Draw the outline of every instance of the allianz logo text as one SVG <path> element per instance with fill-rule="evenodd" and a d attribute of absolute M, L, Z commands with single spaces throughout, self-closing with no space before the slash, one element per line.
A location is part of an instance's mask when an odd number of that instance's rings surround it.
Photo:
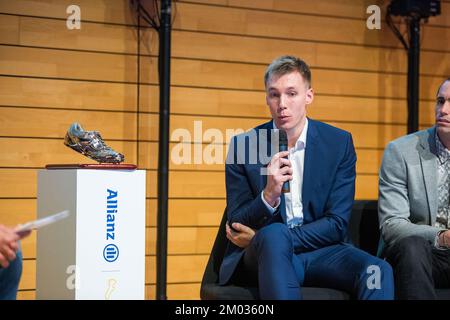
<path fill-rule="evenodd" d="M 104 259 L 108 262 L 113 262 L 117 260 L 119 256 L 119 249 L 116 244 L 112 243 L 111 242 L 115 242 L 116 238 L 116 231 L 115 216 L 118 212 L 117 207 L 118 209 L 118 191 L 114 191 L 110 189 L 107 189 L 107 199 L 106 222 L 106 240 L 110 242 L 104 248 L 103 255 Z"/>

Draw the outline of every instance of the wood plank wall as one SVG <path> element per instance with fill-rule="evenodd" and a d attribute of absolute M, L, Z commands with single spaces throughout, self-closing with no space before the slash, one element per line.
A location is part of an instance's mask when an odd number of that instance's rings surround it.
<path fill-rule="evenodd" d="M 266 66 L 275 56 L 292 54 L 302 57 L 311 65 L 316 99 L 309 111 L 310 116 L 350 131 L 353 135 L 358 156 L 357 171 L 357 199 L 377 199 L 377 175 L 383 150 L 387 142 L 406 133 L 406 53 L 384 23 L 381 30 L 366 29 L 366 6 L 376 3 L 384 8 L 387 1 L 371 0 L 316 1 L 302 0 L 181 0 L 177 2 L 172 42 L 171 131 L 184 127 L 192 133 L 201 120 L 202 131 L 216 128 L 225 135 L 227 129 L 248 129 L 270 118 L 265 104 L 262 78 Z M 156 186 L 158 125 L 157 35 L 151 29 L 141 27 L 139 44 L 136 19 L 126 0 L 76 0 L 81 9 L 81 30 L 66 29 L 66 7 L 74 2 L 67 0 L 0 0 L 0 223 L 12 225 L 35 218 L 36 202 L 36 171 L 49 163 L 87 162 L 85 158 L 63 146 L 63 137 L 71 122 L 78 121 L 88 130 L 98 130 L 110 146 L 126 154 L 126 162 L 136 163 L 147 172 L 147 252 L 146 299 L 155 298 Z M 223 164 L 172 164 L 170 168 L 168 295 L 169 299 L 198 299 L 201 278 L 225 203 Z M 438 84 L 450 74 L 450 1 L 442 1 L 442 15 L 431 19 L 423 29 L 421 58 L 420 107 L 421 128 L 433 124 L 433 102 Z M 35 234 L 23 242 L 24 268 L 19 295 L 20 299 L 35 299 Z M 188 144 L 193 153 L 200 146 L 204 151 L 208 146 L 208 138 L 199 144 Z M 224 157 L 226 140 L 216 140 Z M 171 147 L 176 147 L 178 137 L 173 137 Z M 199 143 L 201 134 L 193 137 Z"/>

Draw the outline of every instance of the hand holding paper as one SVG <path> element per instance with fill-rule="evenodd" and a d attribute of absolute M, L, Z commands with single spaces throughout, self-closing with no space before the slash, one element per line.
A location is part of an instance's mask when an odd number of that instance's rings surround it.
<path fill-rule="evenodd" d="M 22 238 L 26 235 L 30 233 L 33 229 L 37 229 L 42 227 L 56 222 L 69 216 L 69 210 L 65 210 L 60 212 L 43 218 L 28 222 L 24 224 L 18 226 L 15 231 Z"/>

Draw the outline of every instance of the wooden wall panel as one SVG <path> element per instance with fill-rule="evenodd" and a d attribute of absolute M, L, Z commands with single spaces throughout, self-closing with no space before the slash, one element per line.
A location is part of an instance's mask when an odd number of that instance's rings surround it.
<path fill-rule="evenodd" d="M 24 259 L 23 262 L 23 266 L 21 280 L 19 287 L 19 290 L 28 290 L 35 289 L 36 287 L 36 281 L 35 277 L 36 269 L 36 263 L 34 259 Z"/>
<path fill-rule="evenodd" d="M 89 0 L 77 0 L 76 4 L 81 8 L 81 20 L 110 23 L 127 24 L 133 24 L 134 20 L 129 7 L 129 0 L 123 0 L 93 1 Z M 66 10 L 68 6 L 74 4 L 72 0 L 17 0 L 15 1 L 0 1 L 0 12 L 12 14 L 38 16 L 42 17 L 57 18 L 66 20 L 68 16 Z"/>
<path fill-rule="evenodd" d="M 346 0 L 337 2 L 332 0 L 313 1 L 303 0 L 260 0 L 256 2 L 252 0 L 190 0 L 184 2 L 191 2 L 207 4 L 212 4 L 245 8 L 252 9 L 257 9 L 304 14 L 326 15 L 330 16 L 366 20 L 369 15 L 366 12 L 367 7 L 372 4 L 378 4 L 384 11 L 389 1 Z M 429 25 L 450 26 L 449 15 L 442 14 L 436 17 L 432 17 L 429 21 Z M 441 9 L 443 13 L 449 12 L 450 2 L 445 0 L 441 2 Z"/>
<path fill-rule="evenodd" d="M 365 20 L 343 19 L 326 16 L 320 16 L 300 15 L 289 12 L 271 12 L 237 8 L 209 6 L 201 4 L 195 5 L 188 3 L 179 3 L 178 7 L 183 13 L 183 17 L 176 20 L 173 27 L 193 31 L 202 31 L 228 33 L 246 35 L 308 40 L 313 41 L 319 41 L 349 43 L 361 45 L 387 46 L 400 47 L 400 43 L 389 30 L 386 25 L 382 24 L 382 30 L 367 30 Z M 425 38 L 421 46 L 425 49 L 431 49 L 439 47 L 444 50 L 448 51 L 450 44 L 439 45 L 439 35 L 446 37 L 450 35 L 450 30 L 427 26 L 426 31 L 429 36 Z"/>
<path fill-rule="evenodd" d="M 227 131 L 247 130 L 271 118 L 265 103 L 263 76 L 267 63 L 280 54 L 297 54 L 311 65 L 316 96 L 308 111 L 310 117 L 329 123 L 352 133 L 358 156 L 356 190 L 356 199 L 376 199 L 379 169 L 385 144 L 406 133 L 406 53 L 383 22 L 381 31 L 366 29 L 368 0 L 319 1 L 297 0 L 178 0 L 176 6 L 177 14 L 172 35 L 171 151 L 180 146 L 178 132 L 190 133 L 192 139 L 185 144 L 193 153 L 209 151 L 212 146 L 202 135 L 209 129 L 215 130 L 217 151 L 222 151 L 219 163 L 170 163 L 169 182 L 169 246 L 168 295 L 170 299 L 198 299 L 202 273 L 226 204 L 223 165 L 228 140 Z M 156 184 L 157 180 L 159 90 L 157 70 L 158 38 L 153 29 L 142 27 L 138 44 L 137 22 L 130 9 L 128 0 L 80 0 L 75 3 L 81 7 L 81 30 L 67 30 L 66 25 L 68 0 L 0 0 L 0 223 L 13 225 L 35 218 L 37 170 L 49 163 L 66 162 L 92 162 L 63 145 L 63 137 L 71 122 L 80 122 L 86 130 L 98 130 L 109 145 L 125 154 L 126 160 L 147 171 L 147 224 L 146 299 L 155 299 Z M 450 72 L 450 44 L 442 40 L 450 37 L 450 2 L 442 1 L 442 16 L 431 18 L 423 28 L 420 93 L 420 126 L 424 128 L 433 124 L 434 100 L 437 87 Z M 24 273 L 19 294 L 19 299 L 35 299 L 35 282 L 36 234 L 23 241 Z M 378 1 L 384 14 L 387 1 Z"/>
<path fill-rule="evenodd" d="M 132 56 L 85 52 L 73 52 L 69 53 L 47 49 L 1 46 L 2 56 L 0 63 L 0 73 L 5 75 L 24 76 L 40 76 L 54 78 L 124 82 L 136 82 L 136 58 Z M 239 63 L 232 63 L 192 60 L 173 58 L 172 83 L 179 86 L 188 86 L 256 90 L 264 90 L 262 78 L 265 70 L 264 66 Z M 404 87 L 406 83 L 406 75 L 382 74 L 337 70 L 313 69 L 313 81 L 316 93 L 350 96 L 405 98 L 406 94 Z M 156 58 L 142 57 L 141 82 L 157 84 Z M 424 76 L 420 94 L 423 99 L 434 99 L 438 85 L 442 82 L 443 76 Z"/>
<path fill-rule="evenodd" d="M 0 15 L 0 38 L 2 43 L 15 44 L 19 43 L 20 35 L 20 31 L 19 24 L 20 18 L 16 16 Z"/>
<path fill-rule="evenodd" d="M 36 199 L 16 199 L 0 198 L 0 211 L 1 223 L 5 225 L 13 226 L 36 218 Z"/>
<path fill-rule="evenodd" d="M 195 226 L 193 227 L 169 227 L 168 232 L 168 254 L 203 254 L 208 255 L 211 251 L 213 243 L 217 233 L 218 227 L 201 227 Z M 146 255 L 156 255 L 156 228 L 150 227 L 152 228 L 147 228 L 146 239 L 147 243 L 146 248 Z"/>
<path fill-rule="evenodd" d="M 32 290 L 19 290 L 17 295 L 17 299 L 20 300 L 35 300 L 36 298 L 36 294 L 35 289 L 30 289 Z"/>
<path fill-rule="evenodd" d="M 99 110 L 128 111 L 137 111 L 137 93 L 136 86 L 131 84 L 77 81 L 54 79 L 37 79 L 29 78 L 0 76 L 0 94 L 2 106 L 20 106 L 45 108 Z"/>
<path fill-rule="evenodd" d="M 225 199 L 169 199 L 169 226 L 175 226 L 219 226 L 226 204 Z M 147 224 L 153 226 L 157 225 L 151 219 L 147 219 Z M 151 203 L 150 206 L 146 207 L 152 209 Z M 155 205 L 156 207 L 156 200 Z"/>
<path fill-rule="evenodd" d="M 316 43 L 299 40 L 258 38 L 233 35 L 187 32 L 178 31 L 173 34 L 174 45 L 172 55 L 176 57 L 190 57 L 200 59 L 209 59 L 240 62 L 259 63 L 265 65 L 276 57 L 285 54 L 291 54 L 300 56 L 314 68 L 324 68 L 357 70 L 395 72 L 406 74 L 407 70 L 407 53 L 401 48 L 396 49 L 358 46 L 346 44 L 325 43 L 320 45 Z M 421 55 L 421 73 L 432 75 L 445 75 L 442 68 L 447 66 L 443 60 L 448 56 L 448 52 L 424 51 Z M 148 46 L 141 46 L 144 53 L 149 54 L 157 52 L 155 47 L 151 51 L 145 50 Z"/>
<path fill-rule="evenodd" d="M 356 0 L 343 0 L 338 3 L 332 0 L 324 0 L 315 2 L 306 0 L 260 0 L 257 2 L 250 0 L 190 0 L 186 2 L 200 3 L 207 4 L 211 2 L 217 5 L 247 8 L 252 9 L 261 9 L 265 10 L 287 12 L 309 14 L 317 14 L 330 15 L 338 17 L 364 18 L 368 1 Z M 378 3 L 381 1 L 375 1 Z M 184 2 L 183 0 L 179 2 Z"/>
<path fill-rule="evenodd" d="M 22 108 L 4 107 L 0 109 L 0 136 L 13 137 L 28 137 L 63 138 L 72 122 L 80 122 L 85 130 L 97 130 L 101 132 L 103 138 L 107 141 L 110 139 L 124 139 L 131 140 L 136 138 L 136 114 L 134 113 L 93 111 L 89 112 L 76 110 L 55 110 L 28 108 Z M 157 136 L 156 132 L 153 137 Z"/>
<path fill-rule="evenodd" d="M 66 28 L 66 20 L 51 20 L 38 18 L 24 17 L 20 17 L 20 23 L 22 27 L 20 30 L 20 42 L 16 44 L 31 46 L 39 46 L 79 50 L 88 50 L 109 52 L 133 54 L 137 54 L 137 32 L 136 28 L 119 25 L 107 25 L 95 23 L 82 22 L 82 27 L 75 32 Z M 43 28 L 46 32 L 41 32 Z"/>
<path fill-rule="evenodd" d="M 179 59 L 172 59 L 172 80 L 173 85 L 188 86 L 256 90 L 264 90 L 263 75 L 265 70 L 265 66 L 236 63 L 232 63 Z M 319 94 L 372 97 L 406 98 L 406 91 L 404 87 L 406 83 L 406 75 L 390 74 L 379 74 L 362 72 L 320 69 L 312 69 L 315 92 Z M 443 77 L 423 76 L 420 96 L 424 99 L 434 99 L 438 85 L 442 82 Z M 144 64 L 141 81 L 152 83 L 154 74 L 151 68 L 155 65 L 152 58 L 145 57 L 141 60 L 149 62 Z"/>
<path fill-rule="evenodd" d="M 23 17 L 0 14 L 0 34 L 3 44 L 43 47 L 50 48 L 70 49 L 75 50 L 86 50 L 135 54 L 137 53 L 137 31 L 134 27 L 119 25 L 106 25 L 82 21 L 82 27 L 74 32 L 66 27 L 66 20 L 45 19 L 40 17 L 31 17 L 27 16 Z"/>
<path fill-rule="evenodd" d="M 122 82 L 136 82 L 137 68 L 137 57 L 128 55 L 110 54 L 88 52 L 66 51 L 26 47 L 6 46 L 0 46 L 1 53 L 0 68 L 0 73 L 5 75 L 44 77 L 69 79 L 96 80 Z"/>
<path fill-rule="evenodd" d="M 369 15 L 365 12 L 367 7 L 375 2 L 366 0 L 360 1 L 351 1 L 349 0 L 343 1 L 337 5 L 336 2 L 328 0 L 312 3 L 305 0 L 298 1 L 292 0 L 264 0 L 257 3 L 258 8 L 264 8 L 263 6 L 274 10 L 289 11 L 295 11 L 301 13 L 330 14 L 329 15 L 346 17 L 351 18 L 359 18 L 366 20 Z M 450 7 L 450 2 L 443 0 L 441 3 L 441 8 L 442 14 L 436 17 L 430 18 L 428 24 L 435 26 L 450 26 L 449 16 L 444 13 L 449 13 Z M 230 0 L 229 4 L 232 5 L 247 7 L 251 7 L 251 0 Z M 389 2 L 390 1 L 375 1 L 384 11 Z M 206 0 L 194 0 L 195 2 Z"/>
<path fill-rule="evenodd" d="M 448 0 L 445 0 L 441 1 L 441 10 L 442 14 L 436 17 L 431 21 L 430 20 L 430 24 L 434 25 L 447 26 L 447 27 L 450 26 L 450 17 L 448 14 L 449 11 L 450 13 L 450 3 Z"/>
<path fill-rule="evenodd" d="M 174 30 L 173 35 L 173 43 L 172 56 L 179 58 L 188 58 L 255 63 L 259 63 L 264 66 L 275 57 L 284 54 L 292 54 L 299 55 L 313 67 L 370 71 L 377 72 L 381 69 L 385 72 L 397 72 L 405 74 L 407 69 L 407 55 L 403 49 L 364 47 L 345 44 L 326 43 L 319 45 L 307 41 L 286 39 L 275 39 L 244 37 L 239 35 L 230 35 L 192 32 L 179 30 Z M 2 44 L 29 46 L 43 48 L 53 48 L 116 53 L 137 54 L 137 32 L 134 27 L 117 25 L 104 25 L 86 22 L 80 30 L 75 32 L 66 28 L 64 20 L 51 20 L 39 18 L 0 15 L 0 35 L 2 35 Z M 445 62 L 448 52 L 425 51 L 421 55 L 421 73 L 431 75 L 444 75 L 442 68 L 446 66 Z M 142 30 L 141 41 L 141 53 L 147 55 L 158 55 L 158 37 L 154 30 L 146 28 Z M 241 50 L 234 50 L 237 46 Z"/>
<path fill-rule="evenodd" d="M 179 4 L 183 2 L 246 8 L 251 9 L 259 9 L 268 10 L 274 12 L 286 12 L 304 14 L 322 15 L 355 19 L 366 20 L 367 16 L 366 11 L 367 6 L 374 3 L 366 0 L 345 0 L 338 3 L 332 0 L 328 0 L 317 2 L 313 2 L 306 0 L 259 0 L 257 3 L 252 0 L 190 0 L 188 1 L 178 0 Z M 121 24 L 136 24 L 135 20 L 131 15 L 127 0 L 110 0 L 106 3 L 99 1 L 80 0 L 76 2 L 82 11 L 82 20 L 91 21 Z M 21 0 L 5 1 L 0 2 L 0 12 L 14 14 L 29 15 L 36 16 L 36 15 L 53 18 L 67 19 L 66 8 L 73 3 L 68 0 L 39 1 Z M 446 1 L 441 1 L 442 13 L 440 16 L 431 18 L 429 22 L 432 25 L 449 26 L 450 22 L 446 13 L 449 9 L 450 3 Z M 388 1 L 382 1 L 377 3 L 384 8 Z M 177 10 L 182 10 L 178 6 Z"/>

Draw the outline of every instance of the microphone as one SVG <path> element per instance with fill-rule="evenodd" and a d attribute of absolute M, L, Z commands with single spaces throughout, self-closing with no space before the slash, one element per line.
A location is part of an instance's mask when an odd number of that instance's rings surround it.
<path fill-rule="evenodd" d="M 285 131 L 280 129 L 279 132 L 279 148 L 280 152 L 283 151 L 288 151 L 288 140 L 287 135 Z M 282 189 L 282 193 L 289 193 L 290 191 L 290 186 L 289 181 L 285 181 L 283 184 Z M 288 159 L 287 155 L 285 158 Z"/>

